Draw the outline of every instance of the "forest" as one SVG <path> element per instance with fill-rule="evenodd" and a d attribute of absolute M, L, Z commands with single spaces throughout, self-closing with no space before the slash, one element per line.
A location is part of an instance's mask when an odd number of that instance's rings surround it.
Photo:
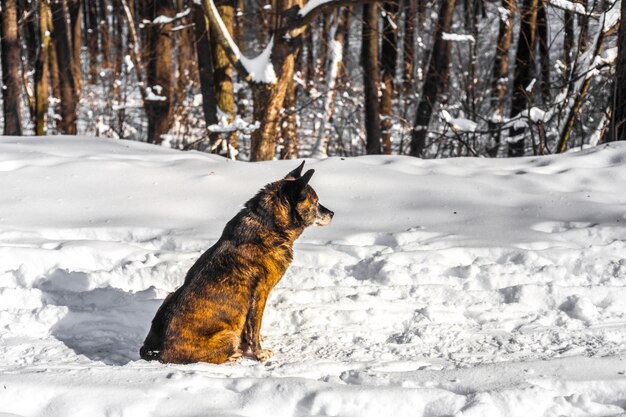
<path fill-rule="evenodd" d="M 406 0 L 384 1 L 358 0 L 32 0 L 1 0 L 2 117 L 3 135 L 86 135 L 143 141 L 182 150 L 194 149 L 248 161 L 371 154 L 395 154 L 429 158 L 465 156 L 504 157 L 552 154 L 626 138 L 623 122 L 626 118 L 626 34 L 620 28 L 620 2 L 613 0 Z"/>

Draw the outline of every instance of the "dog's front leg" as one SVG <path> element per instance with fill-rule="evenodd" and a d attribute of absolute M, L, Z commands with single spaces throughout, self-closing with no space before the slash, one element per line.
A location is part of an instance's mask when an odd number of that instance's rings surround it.
<path fill-rule="evenodd" d="M 262 318 L 269 291 L 264 288 L 258 288 L 252 297 L 250 307 L 247 316 L 244 331 L 242 337 L 242 349 L 244 353 L 250 355 L 263 362 L 267 360 L 272 356 L 272 352 L 267 349 L 262 349 L 260 341 L 260 331 L 262 323 Z"/>

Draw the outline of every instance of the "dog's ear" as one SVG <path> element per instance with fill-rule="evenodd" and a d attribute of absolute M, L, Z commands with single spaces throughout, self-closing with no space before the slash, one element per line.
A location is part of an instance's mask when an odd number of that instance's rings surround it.
<path fill-rule="evenodd" d="M 302 189 L 303 188 L 307 185 L 315 171 L 314 169 L 310 169 L 301 177 L 297 180 L 301 185 Z"/>
<path fill-rule="evenodd" d="M 306 186 L 310 180 L 315 171 L 314 169 L 310 169 L 302 176 L 292 181 L 285 182 L 284 187 L 284 193 L 294 201 L 298 201 L 306 195 L 304 191 Z"/>
<path fill-rule="evenodd" d="M 304 160 L 297 168 L 287 174 L 284 178 L 285 179 L 290 180 L 294 180 L 300 178 L 305 162 Z"/>

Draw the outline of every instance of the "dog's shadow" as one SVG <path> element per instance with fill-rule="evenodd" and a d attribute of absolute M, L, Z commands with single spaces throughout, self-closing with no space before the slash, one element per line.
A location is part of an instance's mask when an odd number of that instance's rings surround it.
<path fill-rule="evenodd" d="M 81 272 L 58 271 L 38 286 L 42 293 L 43 301 L 50 305 L 63 306 L 67 308 L 67 314 L 51 328 L 51 334 L 79 355 L 83 355 L 91 360 L 103 362 L 108 365 L 123 365 L 139 359 L 139 350 L 149 330 L 151 321 L 162 301 L 153 287 L 143 291 L 133 292 L 110 287 L 93 289 L 81 288 Z M 65 280 L 74 282 L 72 289 L 57 285 Z M 87 282 L 83 280 L 85 287 Z"/>

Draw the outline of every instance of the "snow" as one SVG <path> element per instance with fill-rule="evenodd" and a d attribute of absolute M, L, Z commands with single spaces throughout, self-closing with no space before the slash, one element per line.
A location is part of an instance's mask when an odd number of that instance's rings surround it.
<path fill-rule="evenodd" d="M 565 0 L 549 0 L 549 4 L 555 7 L 565 10 L 583 15 L 586 15 L 587 13 L 583 4 L 571 1 Z"/>
<path fill-rule="evenodd" d="M 473 43 L 475 42 L 475 38 L 471 35 L 465 34 L 457 34 L 445 33 L 446 32 L 442 33 L 442 39 L 445 40 L 456 42 L 463 42 L 468 41 Z"/>
<path fill-rule="evenodd" d="M 298 11 L 298 15 L 303 18 L 307 16 L 307 14 L 317 7 L 318 7 L 330 2 L 334 1 L 336 0 L 310 0 Z"/>
<path fill-rule="evenodd" d="M 272 37 L 265 48 L 257 57 L 250 59 L 242 55 L 239 57 L 242 63 L 250 75 L 252 81 L 263 83 L 274 83 L 278 80 L 271 60 L 271 54 L 274 44 L 274 39 Z"/>
<path fill-rule="evenodd" d="M 468 119 L 464 118 L 453 118 L 447 110 L 441 110 L 441 116 L 455 132 L 474 132 L 477 127 L 477 123 Z"/>
<path fill-rule="evenodd" d="M 244 163 L 196 152 L 181 152 L 130 141 L 60 136 L 39 138 L 0 138 L 0 357 L 0 414 L 24 416 L 193 416 L 197 415 L 256 416 L 577 416 L 620 415 L 626 406 L 626 194 L 626 143 L 616 143 L 556 156 L 503 159 L 469 159 L 427 160 L 398 156 L 335 157 L 306 163 L 317 171 L 311 181 L 322 202 L 337 214 L 329 227 L 306 230 L 295 246 L 295 261 L 270 297 L 263 322 L 264 345 L 276 354 L 265 365 L 246 358 L 228 365 L 167 365 L 139 360 L 138 351 L 153 316 L 166 294 L 180 285 L 188 268 L 219 236 L 224 225 L 263 184 L 277 179 L 296 166 L 294 161 Z"/>
<path fill-rule="evenodd" d="M 175 16 L 171 17 L 163 15 L 158 16 L 150 23 L 155 24 L 161 24 L 163 25 L 168 24 L 174 21 L 182 18 L 190 14 L 191 10 L 192 9 L 185 9 L 185 10 L 176 14 Z"/>

